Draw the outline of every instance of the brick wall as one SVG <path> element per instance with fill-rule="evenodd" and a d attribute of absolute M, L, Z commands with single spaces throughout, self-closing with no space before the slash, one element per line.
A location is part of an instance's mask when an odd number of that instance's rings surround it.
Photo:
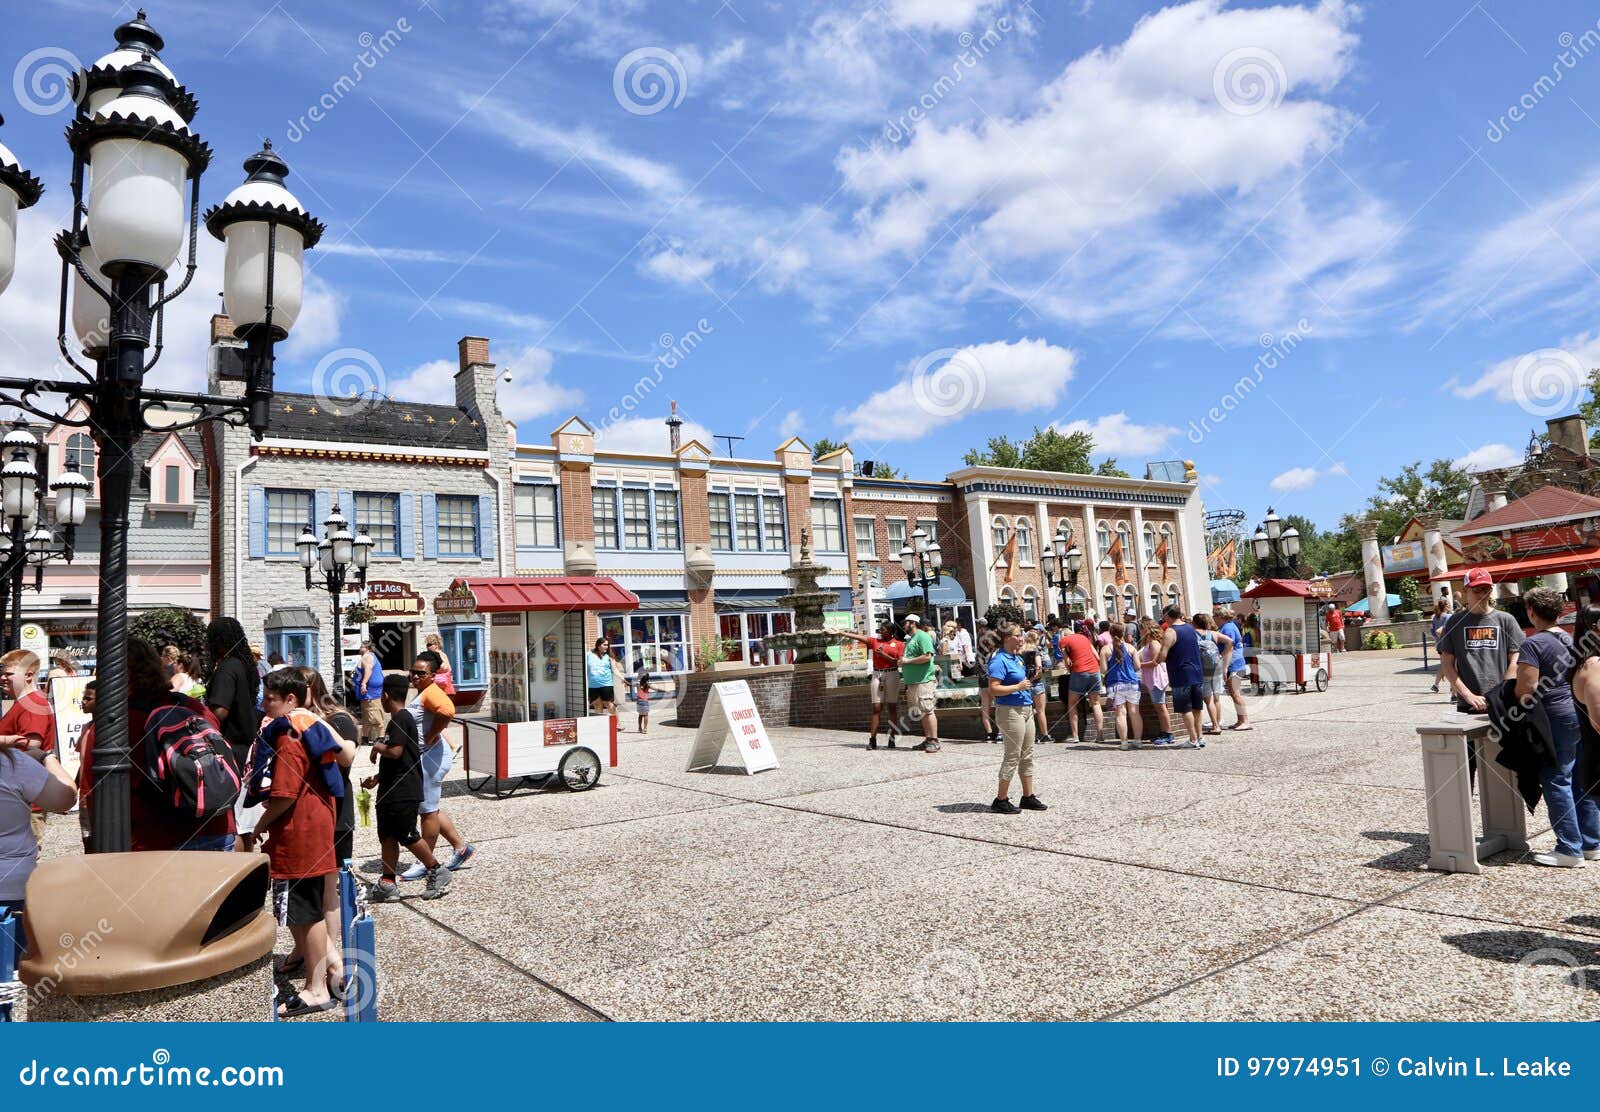
<path fill-rule="evenodd" d="M 953 575 L 970 598 L 973 594 L 973 561 L 965 523 L 958 506 L 951 502 L 941 503 L 930 497 L 927 501 L 904 501 L 876 498 L 859 490 L 849 500 L 845 525 L 848 548 L 854 561 L 854 518 L 869 518 L 873 519 L 874 541 L 878 567 L 882 567 L 882 582 L 887 587 L 905 578 L 899 562 L 899 546 L 891 546 L 888 532 L 890 520 L 905 520 L 908 541 L 920 518 L 936 520 L 944 573 Z"/>
<path fill-rule="evenodd" d="M 560 473 L 560 508 L 564 540 L 590 542 L 595 539 L 590 469 L 586 467 L 572 467 L 562 466 Z"/>
<path fill-rule="evenodd" d="M 709 515 L 706 472 L 696 470 L 683 470 L 679 472 L 681 519 L 685 545 L 710 544 Z"/>

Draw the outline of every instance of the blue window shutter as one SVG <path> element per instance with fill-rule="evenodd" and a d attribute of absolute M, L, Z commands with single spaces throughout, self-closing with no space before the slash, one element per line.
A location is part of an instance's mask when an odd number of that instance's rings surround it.
<path fill-rule="evenodd" d="M 349 523 L 352 533 L 355 532 L 355 500 L 353 491 L 342 490 L 337 492 L 341 512 Z"/>
<path fill-rule="evenodd" d="M 489 494 L 480 494 L 478 501 L 478 556 L 483 559 L 491 559 L 495 558 L 496 531 L 495 498 Z"/>
<path fill-rule="evenodd" d="M 436 495 L 430 492 L 422 494 L 422 525 L 423 557 L 429 559 L 438 558 L 437 511 Z"/>
<path fill-rule="evenodd" d="M 402 559 L 416 559 L 416 534 L 415 501 L 411 495 L 403 493 L 398 496 L 399 514 L 399 554 Z"/>
<path fill-rule="evenodd" d="M 331 514 L 333 492 L 325 489 L 319 489 L 314 492 L 313 514 L 315 519 L 312 525 L 313 532 L 321 539 L 323 531 L 323 524 Z"/>
<path fill-rule="evenodd" d="M 264 488 L 258 486 L 249 488 L 248 495 L 248 554 L 251 559 L 265 558 L 267 543 L 266 528 L 267 506 L 267 496 Z"/>

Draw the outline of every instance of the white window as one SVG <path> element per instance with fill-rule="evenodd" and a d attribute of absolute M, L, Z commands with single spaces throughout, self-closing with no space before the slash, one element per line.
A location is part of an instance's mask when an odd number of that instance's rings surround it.
<path fill-rule="evenodd" d="M 1010 527 L 1004 519 L 996 518 L 992 526 L 992 538 L 994 550 L 997 554 L 1004 550 L 1008 542 L 1010 534 Z"/>
<path fill-rule="evenodd" d="M 1137 555 L 1132 546 L 1131 530 L 1127 522 L 1118 522 L 1116 526 L 1116 535 L 1119 542 L 1124 566 L 1136 566 Z"/>
<path fill-rule="evenodd" d="M 1150 607 L 1151 617 L 1156 618 L 1160 618 L 1163 608 L 1162 592 L 1158 585 L 1153 585 L 1150 589 Z"/>
<path fill-rule="evenodd" d="M 907 522 L 902 519 L 885 519 L 887 537 L 888 547 L 887 559 L 898 560 L 901 550 L 907 546 Z"/>
<path fill-rule="evenodd" d="M 812 540 L 816 551 L 834 553 L 844 552 L 844 537 L 842 525 L 842 504 L 840 499 L 833 497 L 812 497 L 811 502 Z"/>
<path fill-rule="evenodd" d="M 759 500 L 756 494 L 735 494 L 734 499 L 734 521 L 736 546 L 739 551 L 759 551 L 761 546 L 760 539 L 761 523 Z"/>
<path fill-rule="evenodd" d="M 1036 590 L 1031 586 L 1024 589 L 1022 600 L 1022 609 L 1025 619 L 1031 623 L 1039 621 L 1038 599 Z"/>
<path fill-rule="evenodd" d="M 1124 590 L 1124 612 L 1131 612 L 1137 615 L 1139 610 L 1137 589 L 1133 586 L 1129 584 Z"/>
<path fill-rule="evenodd" d="M 1077 540 L 1071 519 L 1063 517 L 1057 520 L 1055 524 L 1055 533 L 1051 539 L 1052 543 L 1055 536 L 1059 536 L 1064 532 L 1068 538 L 1067 546 L 1069 550 Z"/>
<path fill-rule="evenodd" d="M 764 546 L 766 551 L 772 552 L 785 551 L 788 547 L 786 537 L 787 526 L 785 500 L 782 495 L 768 492 L 761 495 L 764 525 Z"/>
<path fill-rule="evenodd" d="M 1096 528 L 1097 545 L 1101 560 L 1101 567 L 1112 567 L 1112 562 L 1109 552 L 1111 544 L 1111 534 L 1109 526 L 1106 521 L 1099 521 Z"/>
<path fill-rule="evenodd" d="M 1118 593 L 1117 588 L 1113 585 L 1107 585 L 1105 588 L 1105 603 L 1104 614 L 1108 620 L 1117 611 L 1118 605 Z"/>
<path fill-rule="evenodd" d="M 297 555 L 296 542 L 303 528 L 312 522 L 312 493 L 308 491 L 282 490 L 268 489 L 266 493 L 267 517 L 266 554 L 271 555 Z"/>
<path fill-rule="evenodd" d="M 440 556 L 475 556 L 479 553 L 478 532 L 478 499 L 472 496 L 438 495 L 436 501 L 437 523 L 437 551 Z"/>
<path fill-rule="evenodd" d="M 182 500 L 181 487 L 181 470 L 179 465 L 172 464 L 163 467 L 164 481 L 164 489 L 163 498 L 164 502 L 170 505 L 180 504 Z"/>
<path fill-rule="evenodd" d="M 1143 526 L 1142 535 L 1144 550 L 1144 558 L 1147 566 L 1156 566 L 1156 534 L 1154 526 L 1148 523 Z"/>
<path fill-rule="evenodd" d="M 76 470 L 92 480 L 96 479 L 95 445 L 92 437 L 86 433 L 75 433 L 67 438 L 63 458 L 63 465 L 66 470 Z"/>
<path fill-rule="evenodd" d="M 1167 589 L 1167 599 L 1170 604 L 1177 605 L 1181 605 L 1181 592 L 1176 584 L 1168 584 Z"/>
<path fill-rule="evenodd" d="M 873 518 L 854 518 L 853 523 L 855 551 L 858 560 L 875 560 L 877 556 L 875 537 L 875 523 Z"/>
<path fill-rule="evenodd" d="M 686 671 L 693 665 L 689 654 L 689 620 L 687 612 L 669 613 L 646 613 L 637 611 L 627 614 L 599 614 L 601 635 L 607 638 L 614 654 L 621 658 L 629 676 L 644 667 L 655 673 L 672 673 Z"/>
<path fill-rule="evenodd" d="M 709 516 L 713 549 L 721 551 L 731 551 L 733 547 L 733 539 L 730 497 L 727 493 L 713 493 L 709 500 Z"/>
<path fill-rule="evenodd" d="M 1176 567 L 1176 555 L 1173 540 L 1173 531 L 1171 525 L 1164 524 L 1160 526 L 1160 541 L 1165 544 L 1165 557 L 1163 562 L 1166 567 Z"/>
<path fill-rule="evenodd" d="M 928 544 L 937 543 L 939 539 L 938 530 L 938 522 L 933 519 L 917 519 L 917 527 L 925 532 L 928 538 Z"/>
<path fill-rule="evenodd" d="M 679 497 L 677 489 L 657 489 L 653 492 L 656 538 L 656 547 L 660 549 L 681 549 Z"/>
<path fill-rule="evenodd" d="M 1008 586 L 1001 589 L 1000 596 L 1000 601 L 1008 605 L 1016 605 L 1016 598 L 1014 590 Z"/>
<path fill-rule="evenodd" d="M 374 542 L 370 555 L 384 557 L 399 557 L 399 495 L 392 493 L 376 493 L 358 492 L 353 495 L 357 531 L 365 533 Z"/>
<path fill-rule="evenodd" d="M 629 549 L 651 549 L 651 533 L 650 512 L 651 490 L 625 487 L 621 492 L 623 536 L 623 547 Z"/>
<path fill-rule="evenodd" d="M 617 532 L 618 527 L 617 488 L 609 486 L 595 486 L 591 493 L 593 519 L 596 548 L 604 550 L 613 550 L 619 547 Z"/>
<path fill-rule="evenodd" d="M 1018 563 L 1023 566 L 1034 566 L 1033 530 L 1032 525 L 1027 518 L 1018 518 L 1016 525 Z"/>

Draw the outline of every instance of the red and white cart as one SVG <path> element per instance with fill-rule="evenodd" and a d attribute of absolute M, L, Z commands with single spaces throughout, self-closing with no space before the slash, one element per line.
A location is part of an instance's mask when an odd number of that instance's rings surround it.
<path fill-rule="evenodd" d="M 626 613 L 639 607 L 639 598 L 606 576 L 460 578 L 451 585 L 459 608 L 487 625 L 489 637 L 489 697 L 481 707 L 487 716 L 460 718 L 465 730 L 464 763 L 469 790 L 490 789 L 499 797 L 523 787 L 556 783 L 578 792 L 594 786 L 604 768 L 618 765 L 617 716 L 589 714 L 585 656 L 597 625 L 586 617 L 589 612 Z"/>
<path fill-rule="evenodd" d="M 1247 653 L 1251 681 L 1258 694 L 1264 692 L 1269 684 L 1275 692 L 1286 684 L 1295 684 L 1302 693 L 1311 687 L 1320 692 L 1326 690 L 1331 674 L 1331 655 L 1324 650 L 1321 641 L 1320 607 L 1325 595 L 1306 580 L 1267 579 L 1246 590 L 1240 597 L 1256 600 L 1260 629 L 1260 642 Z"/>

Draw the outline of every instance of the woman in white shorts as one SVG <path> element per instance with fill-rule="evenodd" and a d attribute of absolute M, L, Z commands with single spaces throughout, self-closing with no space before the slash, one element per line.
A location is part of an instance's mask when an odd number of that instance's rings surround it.
<path fill-rule="evenodd" d="M 1139 748 L 1142 736 L 1140 670 L 1132 647 L 1125 639 L 1125 628 L 1119 623 L 1112 623 L 1108 629 L 1112 639 L 1107 661 L 1106 680 L 1114 727 L 1122 749 Z"/>

